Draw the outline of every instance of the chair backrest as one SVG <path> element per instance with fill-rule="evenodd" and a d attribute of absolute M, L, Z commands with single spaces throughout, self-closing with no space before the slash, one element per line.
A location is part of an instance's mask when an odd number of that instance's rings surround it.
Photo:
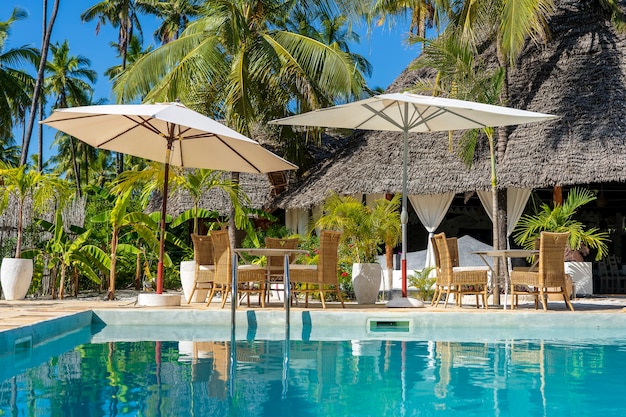
<path fill-rule="evenodd" d="M 569 235 L 568 231 L 564 233 L 541 232 L 539 254 L 539 283 L 544 287 L 559 287 L 565 285 L 564 254 Z"/>
<path fill-rule="evenodd" d="M 450 252 L 450 245 L 456 250 L 457 254 L 456 258 L 458 259 L 458 245 L 456 245 L 456 238 L 454 243 L 449 244 L 445 234 L 444 232 L 434 235 L 433 239 L 435 242 L 437 249 L 439 261 L 437 268 L 437 281 L 441 284 L 448 285 L 451 283 L 453 276 L 453 266 L 454 268 L 453 258 Z"/>
<path fill-rule="evenodd" d="M 222 230 L 220 231 L 212 231 L 210 236 L 212 240 L 215 263 L 215 273 L 214 282 L 220 284 L 229 284 L 232 280 L 232 259 L 230 242 L 227 230 Z"/>
<path fill-rule="evenodd" d="M 436 279 L 436 283 L 440 285 L 444 285 L 448 283 L 448 276 L 451 271 L 441 272 L 440 271 L 442 264 L 436 238 L 437 234 L 435 237 L 431 238 L 431 242 L 434 252 L 435 257 Z M 448 250 L 448 256 L 450 260 L 451 267 L 455 267 L 459 266 L 458 239 L 455 237 L 446 238 L 445 233 L 441 233 L 444 237 L 446 246 Z M 448 268 L 447 263 L 445 268 Z"/>
<path fill-rule="evenodd" d="M 210 236 L 206 235 L 191 234 L 193 244 L 194 254 L 194 259 L 197 265 L 213 265 L 214 261 L 213 244 Z"/>
<path fill-rule="evenodd" d="M 299 244 L 299 238 L 277 238 L 265 237 L 265 244 L 266 248 L 276 248 L 297 249 Z M 269 265 L 272 270 L 282 270 L 284 267 L 284 256 L 269 256 L 267 261 Z M 293 253 L 290 257 L 290 264 L 295 260 L 295 256 Z"/>
<path fill-rule="evenodd" d="M 341 232 L 326 230 L 322 230 L 320 234 L 320 243 L 318 267 L 318 281 L 321 283 L 331 285 L 338 285 L 338 247 L 341 236 Z"/>

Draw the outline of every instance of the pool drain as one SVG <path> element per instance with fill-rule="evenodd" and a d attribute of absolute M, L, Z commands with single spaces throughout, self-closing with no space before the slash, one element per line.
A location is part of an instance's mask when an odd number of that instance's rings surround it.
<path fill-rule="evenodd" d="M 369 320 L 369 324 L 368 328 L 370 332 L 404 332 L 409 333 L 411 326 L 411 320 L 375 320 L 371 319 L 373 320 Z"/>

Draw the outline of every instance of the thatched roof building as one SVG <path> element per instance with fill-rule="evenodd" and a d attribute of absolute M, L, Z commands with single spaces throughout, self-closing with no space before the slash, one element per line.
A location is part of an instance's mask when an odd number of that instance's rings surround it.
<path fill-rule="evenodd" d="M 626 180 L 626 43 L 626 34 L 617 32 L 609 17 L 601 13 L 597 0 L 557 0 L 558 11 L 550 20 L 552 39 L 546 46 L 528 45 L 511 76 L 511 107 L 538 109 L 544 112 L 560 115 L 561 119 L 551 122 L 518 127 L 510 136 L 505 163 L 507 168 L 502 177 L 506 183 L 532 187 L 594 183 Z"/>
<path fill-rule="evenodd" d="M 626 180 L 626 102 L 625 68 L 626 62 L 626 35 L 618 33 L 612 25 L 609 17 L 601 14 L 596 0 L 556 0 L 557 11 L 550 21 L 552 38 L 546 46 L 528 44 L 518 64 L 510 73 L 510 107 L 559 115 L 558 120 L 511 127 L 506 156 L 498 168 L 499 184 L 503 187 L 543 188 L 555 186 Z M 322 202 L 328 190 L 343 194 L 397 193 L 401 191 L 402 134 L 368 131 L 359 133 L 347 148 L 313 170 L 297 187 L 280 196 L 274 204 L 283 208 L 309 208 Z M 453 152 L 449 152 L 447 134 L 410 134 L 408 193 L 413 194 L 430 194 L 471 191 L 490 188 L 489 160 L 486 149 L 479 149 L 473 169 L 468 169 Z M 408 89 L 425 73 L 406 69 L 386 92 L 400 92 Z"/>
<path fill-rule="evenodd" d="M 250 207 L 256 209 L 262 209 L 266 208 L 271 198 L 272 186 L 268 175 L 241 173 L 239 178 L 240 188 L 247 195 L 250 200 Z M 229 196 L 222 190 L 217 188 L 213 188 L 204 193 L 200 202 L 199 207 L 217 211 L 223 215 L 228 215 L 232 207 Z M 175 217 L 179 215 L 183 212 L 193 207 L 193 201 L 187 192 L 183 190 L 171 193 L 168 197 L 167 208 L 168 214 Z M 162 195 L 156 194 L 149 203 L 146 212 L 152 212 L 160 210 L 162 202 Z"/>

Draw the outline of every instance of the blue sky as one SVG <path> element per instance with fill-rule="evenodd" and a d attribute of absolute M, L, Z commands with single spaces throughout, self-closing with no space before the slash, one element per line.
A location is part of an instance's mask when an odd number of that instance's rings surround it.
<path fill-rule="evenodd" d="M 68 40 L 71 53 L 75 55 L 82 55 L 91 60 L 92 68 L 98 72 L 98 79 L 94 99 L 106 99 L 112 102 L 109 81 L 103 74 L 107 68 L 120 63 L 109 43 L 117 39 L 117 32 L 109 25 L 102 26 L 99 35 L 95 33 L 96 21 L 82 23 L 79 15 L 98 1 L 76 1 L 62 0 L 52 36 L 52 42 Z M 406 29 L 402 28 L 391 30 L 378 27 L 370 38 L 363 34 L 359 45 L 352 46 L 352 50 L 366 57 L 373 66 L 373 72 L 367 83 L 372 87 L 387 87 L 417 55 L 419 49 L 405 45 Z M 41 47 L 41 0 L 23 0 L 16 2 L 1 0 L 0 5 L 0 20 L 5 21 L 15 7 L 24 8 L 30 15 L 26 20 L 17 21 L 13 25 L 5 49 L 25 45 Z M 144 47 L 151 43 L 158 46 L 152 38 L 152 33 L 156 24 L 156 18 L 146 16 L 141 21 L 144 32 Z"/>

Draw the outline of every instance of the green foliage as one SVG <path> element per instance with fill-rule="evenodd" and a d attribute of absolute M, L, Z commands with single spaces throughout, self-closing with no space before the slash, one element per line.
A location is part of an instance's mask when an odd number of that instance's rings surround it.
<path fill-rule="evenodd" d="M 17 211 L 18 216 L 16 249 L 14 257 L 19 258 L 21 254 L 22 243 L 24 228 L 24 218 L 23 220 L 25 202 L 28 198 L 32 199 L 32 205 L 35 213 L 40 213 L 49 208 L 49 203 L 55 202 L 58 210 L 67 203 L 71 194 L 68 183 L 55 175 L 42 173 L 35 170 L 29 170 L 27 166 L 23 165 L 15 167 L 0 161 L 0 178 L 2 181 L 0 187 L 1 198 L 0 205 L 0 212 L 4 211 L 7 207 L 11 194 L 17 199 L 17 207 L 11 209 Z"/>
<path fill-rule="evenodd" d="M 381 199 L 374 201 L 374 208 L 369 208 L 351 196 L 343 197 L 333 194 L 325 201 L 322 215 L 315 225 L 317 228 L 337 230 L 342 232 L 340 247 L 340 262 L 355 263 L 362 263 L 375 262 L 380 247 L 383 243 L 395 246 L 400 238 L 401 230 L 399 209 L 401 196 L 397 195 L 391 200 Z"/>
<path fill-rule="evenodd" d="M 542 204 L 538 212 L 531 215 L 524 215 L 519 221 L 514 233 L 515 242 L 529 249 L 533 249 L 535 240 L 540 238 L 540 231 L 559 232 L 570 232 L 568 243 L 571 249 L 578 250 L 584 245 L 591 249 L 597 250 L 596 260 L 600 260 L 608 254 L 608 248 L 606 243 L 608 239 L 608 234 L 596 228 L 586 228 L 583 223 L 575 219 L 578 209 L 595 200 L 596 196 L 590 190 L 582 188 L 571 188 L 565 201 L 562 205 L 556 204 L 553 209 L 547 204 Z"/>
<path fill-rule="evenodd" d="M 435 268 L 431 266 L 425 268 L 421 270 L 414 270 L 413 274 L 408 276 L 407 280 L 410 286 L 416 287 L 418 298 L 424 301 L 432 299 L 434 293 L 434 289 L 432 288 L 435 283 L 436 279 L 435 277 L 428 277 Z"/>

